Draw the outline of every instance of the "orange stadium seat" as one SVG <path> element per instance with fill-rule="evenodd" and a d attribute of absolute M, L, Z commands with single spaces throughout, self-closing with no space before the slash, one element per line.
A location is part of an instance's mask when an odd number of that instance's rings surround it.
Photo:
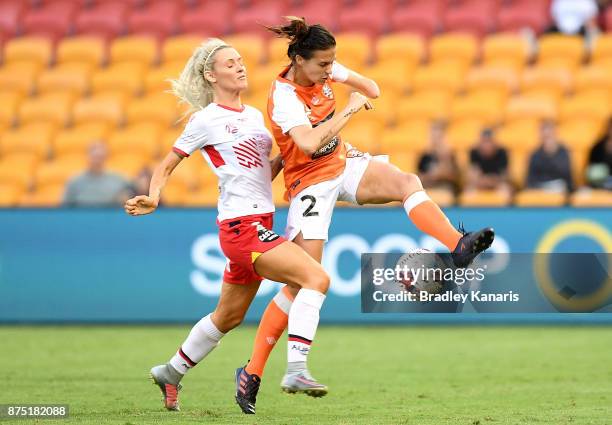
<path fill-rule="evenodd" d="M 354 33 L 349 32 L 336 35 L 336 55 L 338 62 L 360 73 L 370 61 L 372 51 L 371 48 L 371 41 L 369 37 L 362 33 Z"/>
<path fill-rule="evenodd" d="M 612 208 L 612 192 L 608 190 L 602 190 L 586 189 L 584 190 L 579 190 L 573 193 L 570 197 L 570 204 L 574 207 L 584 207 L 588 208 L 593 207 Z"/>
<path fill-rule="evenodd" d="M 99 70 L 92 75 L 91 88 L 93 93 L 98 93 L 104 91 L 113 91 L 124 92 L 133 95 L 137 95 L 141 93 L 143 88 L 145 69 L 143 65 L 138 63 L 119 63 L 105 69 Z"/>
<path fill-rule="evenodd" d="M 108 170 L 119 174 L 130 180 L 136 177 L 148 164 L 149 158 L 148 158 L 141 154 L 133 153 L 121 153 L 116 155 L 111 155 L 107 161 L 106 165 Z"/>
<path fill-rule="evenodd" d="M 525 185 L 531 152 L 531 150 L 523 150 L 519 148 L 510 150 L 508 170 L 508 174 L 511 182 L 517 187 L 522 187 Z"/>
<path fill-rule="evenodd" d="M 73 120 L 74 124 L 90 123 L 94 122 L 107 124 L 115 126 L 119 125 L 124 120 L 125 101 L 118 97 L 105 94 L 101 94 L 87 98 L 83 98 L 76 102 L 73 109 Z"/>
<path fill-rule="evenodd" d="M 564 205 L 567 201 L 567 197 L 565 193 L 551 192 L 543 190 L 533 189 L 525 189 L 515 194 L 515 205 L 521 207 L 559 207 Z"/>
<path fill-rule="evenodd" d="M 601 135 L 605 121 L 591 118 L 569 118 L 561 122 L 557 129 L 558 137 L 571 149 L 576 149 L 585 150 L 594 145 L 597 140 Z"/>
<path fill-rule="evenodd" d="M 27 37 L 19 37 L 7 41 L 4 47 L 3 59 L 5 63 L 20 62 L 31 62 L 43 67 L 48 65 L 52 59 L 52 45 L 49 39 L 34 36 L 32 37 L 25 36 Z"/>
<path fill-rule="evenodd" d="M 539 97 L 519 96 L 515 96 L 509 100 L 506 109 L 506 120 L 510 121 L 520 119 L 530 118 L 537 119 L 556 119 L 558 112 L 558 107 L 557 103 L 549 99 Z"/>
<path fill-rule="evenodd" d="M 515 69 L 522 69 L 529 59 L 529 45 L 525 38 L 516 33 L 498 33 L 486 37 L 483 42 L 482 47 L 483 62 L 486 66 L 501 67 L 509 67 Z"/>
<path fill-rule="evenodd" d="M 289 57 L 287 56 L 288 44 L 288 40 L 284 38 L 271 38 L 267 45 L 267 63 L 275 66 L 279 66 L 286 65 L 290 63 Z"/>
<path fill-rule="evenodd" d="M 482 67 L 475 67 L 468 71 L 466 78 L 466 88 L 469 90 L 479 89 L 505 93 L 507 95 L 515 91 L 519 85 L 519 76 L 517 72 L 507 68 L 500 68 L 492 66 L 486 66 Z"/>
<path fill-rule="evenodd" d="M 538 66 L 537 67 L 529 68 L 523 72 L 521 82 L 521 87 L 523 91 L 529 91 L 534 89 L 547 91 L 556 93 L 560 96 L 571 90 L 573 86 L 573 75 L 568 69 L 562 68 L 550 68 Z"/>
<path fill-rule="evenodd" d="M 478 191 L 470 191 L 461 193 L 459 197 L 459 205 L 466 207 L 504 207 L 509 205 L 511 200 L 507 194 L 501 191 L 489 190 L 482 190 Z"/>
<path fill-rule="evenodd" d="M 610 117 L 612 110 L 611 98 L 610 94 L 604 91 L 596 92 L 591 91 L 579 93 L 571 97 L 566 98 L 561 102 L 560 109 L 560 119 L 565 120 L 575 118 L 588 119 L 602 122 Z"/>
<path fill-rule="evenodd" d="M 37 164 L 41 162 L 41 158 L 37 155 L 29 152 L 20 152 L 16 153 L 3 154 L 0 158 L 0 183 L 15 186 L 22 190 L 28 189 L 32 183 L 33 174 Z"/>
<path fill-rule="evenodd" d="M 53 148 L 54 156 L 73 155 L 78 154 L 82 155 L 86 154 L 88 148 L 94 141 L 106 139 L 109 133 L 109 125 L 105 123 L 94 122 L 77 125 L 60 131 L 55 137 L 53 141 Z"/>
<path fill-rule="evenodd" d="M 4 208 L 15 207 L 17 206 L 24 190 L 21 186 L 8 183 L 2 183 L 0 180 L 0 208 Z M 0 170 L 0 174 L 2 173 Z"/>
<path fill-rule="evenodd" d="M 35 172 L 35 187 L 50 185 L 48 184 L 60 184 L 65 185 L 69 180 L 71 178 L 83 172 L 87 166 L 87 160 L 85 156 L 77 155 L 70 155 L 59 159 L 42 163 L 38 166 Z"/>
<path fill-rule="evenodd" d="M 354 121 L 348 124 L 341 132 L 342 139 L 345 143 L 349 143 L 354 147 L 363 152 L 370 152 L 372 155 L 380 153 L 380 141 L 383 131 L 384 124 L 376 120 L 368 120 L 363 117 L 357 117 Z"/>
<path fill-rule="evenodd" d="M 570 68 L 574 68 L 581 63 L 585 55 L 584 40 L 581 36 L 575 35 L 576 36 L 557 34 L 546 34 L 540 37 L 539 41 L 538 64 L 551 64 L 563 66 Z"/>
<path fill-rule="evenodd" d="M 146 73 L 144 84 L 144 89 L 146 93 L 152 94 L 165 92 L 171 90 L 171 83 L 167 80 L 174 79 L 178 79 L 185 66 L 185 62 L 174 61 L 165 63 L 158 67 L 152 68 Z"/>
<path fill-rule="evenodd" d="M 84 63 L 94 67 L 102 66 L 106 59 L 106 49 L 104 41 L 100 38 L 88 36 L 76 36 L 66 38 L 60 41 L 57 47 L 56 54 L 56 61 L 58 64 L 71 63 Z"/>
<path fill-rule="evenodd" d="M 266 98 L 270 90 L 272 84 L 276 77 L 284 69 L 273 63 L 268 65 L 260 66 L 252 70 L 247 69 L 248 81 L 248 89 L 249 95 L 254 95 L 263 92 Z"/>
<path fill-rule="evenodd" d="M 397 119 L 400 124 L 403 122 L 413 119 L 444 120 L 449 116 L 451 101 L 453 97 L 452 92 L 444 90 L 423 90 L 405 98 L 401 98 L 397 106 Z"/>
<path fill-rule="evenodd" d="M 215 188 L 204 188 L 198 191 L 189 193 L 184 200 L 182 205 L 186 207 L 216 207 L 219 196 L 218 190 Z"/>
<path fill-rule="evenodd" d="M 192 34 L 185 34 L 166 38 L 163 43 L 161 49 L 161 57 L 163 63 L 177 61 L 185 63 L 191 56 L 197 47 L 206 41 L 205 37 Z"/>
<path fill-rule="evenodd" d="M 170 128 L 162 132 L 160 143 L 160 150 L 162 157 L 167 153 L 171 151 L 172 147 L 176 141 L 182 133 L 185 124 L 183 121 L 180 125 Z"/>
<path fill-rule="evenodd" d="M 381 90 L 381 97 L 370 101 L 373 106 L 373 109 L 364 111 L 363 116 L 370 120 L 376 121 L 385 125 L 394 125 L 397 121 L 397 115 L 398 93 L 388 90 L 383 87 Z"/>
<path fill-rule="evenodd" d="M 75 96 L 70 93 L 50 93 L 24 100 L 21 104 L 19 110 L 19 121 L 21 125 L 31 123 L 46 122 L 50 122 L 60 126 L 66 126 L 70 121 L 70 116 Z"/>
<path fill-rule="evenodd" d="M 501 121 L 504 115 L 504 110 L 506 99 L 504 95 L 500 96 L 497 92 L 492 92 L 480 91 L 482 92 L 471 93 L 454 99 L 451 107 L 450 116 L 452 120 L 473 119 L 477 119 L 488 125 L 494 125 Z"/>
<path fill-rule="evenodd" d="M 63 92 L 67 92 L 80 96 L 86 94 L 89 88 L 89 83 L 92 72 L 91 65 L 86 63 L 67 63 L 69 64 L 59 65 L 48 70 L 43 71 L 38 77 L 37 88 L 38 93 Z"/>
<path fill-rule="evenodd" d="M 278 176 L 274 179 L 272 183 L 273 201 L 275 206 L 288 206 L 289 202 L 284 199 L 284 195 L 286 190 L 284 183 L 283 171 L 281 171 Z"/>
<path fill-rule="evenodd" d="M 477 39 L 472 35 L 464 33 L 446 33 L 441 35 L 435 36 L 431 40 L 429 46 L 429 56 L 430 62 L 438 62 L 455 61 L 468 66 L 474 62 L 479 53 L 479 47 Z"/>
<path fill-rule="evenodd" d="M 264 63 L 266 54 L 266 47 L 262 38 L 256 35 L 236 33 L 235 34 L 222 38 L 226 43 L 234 47 L 241 54 L 244 63 L 247 67 L 247 72 L 249 68 L 254 69 L 263 63 Z"/>
<path fill-rule="evenodd" d="M 129 63 L 136 63 L 146 66 L 150 66 L 157 62 L 159 57 L 157 41 L 151 37 L 135 35 L 117 38 L 113 40 L 110 46 L 110 64 Z"/>
<path fill-rule="evenodd" d="M 373 66 L 363 70 L 363 74 L 367 77 L 376 81 L 381 91 L 381 96 L 385 96 L 392 94 L 394 98 L 403 95 L 410 86 L 414 69 L 413 67 L 400 59 L 388 60 L 379 61 Z"/>
<path fill-rule="evenodd" d="M 592 62 L 595 63 L 610 61 L 612 60 L 612 34 L 608 32 L 599 35 L 595 40 L 592 52 Z"/>
<path fill-rule="evenodd" d="M 495 133 L 496 139 L 504 146 L 514 152 L 517 151 L 529 152 L 539 145 L 540 139 L 540 121 L 535 118 L 524 118 L 505 123 Z"/>
<path fill-rule="evenodd" d="M 409 69 L 415 67 L 422 62 L 425 55 L 425 44 L 422 38 L 416 35 L 408 33 L 394 33 L 377 38 L 375 46 L 376 58 L 378 62 L 384 61 L 392 63 L 400 61 L 405 62 Z"/>
<path fill-rule="evenodd" d="M 36 188 L 35 191 L 26 193 L 21 197 L 19 205 L 22 207 L 57 207 L 61 205 L 65 189 L 65 184 L 50 184 Z"/>
<path fill-rule="evenodd" d="M 23 98 L 21 94 L 17 92 L 2 91 L 0 94 L 0 123 L 5 127 L 9 127 L 13 125 L 16 120 L 17 115 L 18 107 L 21 102 Z"/>
<path fill-rule="evenodd" d="M 423 66 L 418 68 L 415 72 L 412 82 L 412 87 L 414 91 L 428 90 L 444 90 L 450 93 L 455 93 L 462 89 L 465 82 L 465 68 L 456 63 L 441 63 Z"/>
<path fill-rule="evenodd" d="M 455 195 L 451 190 L 442 188 L 427 188 L 427 194 L 439 207 L 444 208 L 453 206 L 456 202 Z"/>
<path fill-rule="evenodd" d="M 157 157 L 159 152 L 161 132 L 162 126 L 157 123 L 152 123 L 141 123 L 130 125 L 111 134 L 108 140 L 108 144 L 109 150 L 112 155 L 127 154 L 138 154 L 147 159 L 152 159 Z"/>
<path fill-rule="evenodd" d="M 448 127 L 445 136 L 448 144 L 457 151 L 466 151 L 475 146 L 479 138 L 484 125 L 483 120 L 473 118 L 471 119 L 454 120 Z"/>
<path fill-rule="evenodd" d="M 173 172 L 170 180 L 177 180 L 190 191 L 198 190 L 206 180 L 206 176 L 202 175 L 209 170 L 207 165 L 204 160 L 198 152 L 194 152 L 190 157 L 183 159 Z M 165 151 L 169 153 L 169 149 Z"/>
<path fill-rule="evenodd" d="M 415 119 L 400 123 L 397 127 L 385 131 L 380 139 L 380 145 L 379 149 L 382 154 L 388 154 L 393 158 L 395 154 L 412 153 L 420 153 L 426 149 L 429 145 L 430 125 L 430 121 L 425 119 Z"/>
<path fill-rule="evenodd" d="M 599 92 L 604 91 L 608 92 L 608 94 L 612 95 L 612 66 L 607 66 L 594 64 L 592 65 L 583 67 L 578 70 L 575 77 L 575 91 L 587 90 L 591 90 Z"/>
<path fill-rule="evenodd" d="M 0 90 L 3 92 L 17 92 L 25 95 L 29 95 L 34 91 L 35 85 L 36 77 L 40 71 L 38 64 L 30 62 L 13 62 L 15 63 L 5 64 L 0 70 Z"/>
<path fill-rule="evenodd" d="M 572 173 L 572 178 L 575 184 L 579 187 L 584 185 L 586 165 L 587 165 L 590 147 L 587 148 L 575 147 L 568 144 L 567 146 L 570 150 L 570 158 Z"/>
<path fill-rule="evenodd" d="M 24 125 L 12 130 L 5 131 L 0 138 L 0 149 L 3 155 L 8 153 L 27 152 L 37 155 L 40 158 L 45 158 L 49 156 L 51 148 L 51 142 L 56 130 L 56 125 L 49 123 L 32 123 Z"/>
<path fill-rule="evenodd" d="M 128 106 L 126 113 L 126 120 L 128 124 L 141 123 L 146 122 L 158 124 L 162 124 L 167 126 L 174 125 L 178 119 L 177 98 L 171 94 L 165 93 L 159 93 L 146 96 L 133 100 Z"/>
<path fill-rule="evenodd" d="M 418 158 L 417 154 L 413 152 L 408 152 L 396 151 L 389 153 L 389 162 L 397 167 L 404 172 L 417 173 Z"/>
<path fill-rule="evenodd" d="M 162 204 L 168 206 L 176 207 L 180 207 L 185 206 L 186 199 L 191 196 L 188 189 L 180 180 L 174 179 L 170 179 L 167 184 L 164 188 L 162 192 L 161 199 Z"/>

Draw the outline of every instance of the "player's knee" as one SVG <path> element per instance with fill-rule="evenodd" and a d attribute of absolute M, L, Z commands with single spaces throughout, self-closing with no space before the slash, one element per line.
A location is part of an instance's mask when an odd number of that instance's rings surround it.
<path fill-rule="evenodd" d="M 404 197 L 416 191 L 423 190 L 423 187 L 420 178 L 416 174 L 408 173 L 402 173 L 402 179 L 404 191 L 405 192 Z"/>
<path fill-rule="evenodd" d="M 214 315 L 214 321 L 217 327 L 221 332 L 226 333 L 239 326 L 243 322 L 244 315 L 239 312 L 231 311 L 216 311 Z"/>
<path fill-rule="evenodd" d="M 303 288 L 311 289 L 325 294 L 328 291 L 330 283 L 330 279 L 327 273 L 322 268 L 312 271 L 309 275 L 309 277 L 303 286 Z"/>

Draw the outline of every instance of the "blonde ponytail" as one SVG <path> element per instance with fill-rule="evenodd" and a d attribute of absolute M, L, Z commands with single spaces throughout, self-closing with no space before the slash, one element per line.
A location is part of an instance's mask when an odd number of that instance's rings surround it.
<path fill-rule="evenodd" d="M 181 103 L 185 103 L 189 105 L 189 109 L 186 114 L 187 115 L 205 107 L 213 101 L 214 93 L 213 86 L 204 76 L 205 72 L 211 71 L 213 69 L 215 53 L 221 49 L 231 47 L 221 40 L 216 38 L 211 38 L 197 47 L 185 66 L 179 78 L 170 80 L 172 87 L 172 93 L 180 99 Z"/>

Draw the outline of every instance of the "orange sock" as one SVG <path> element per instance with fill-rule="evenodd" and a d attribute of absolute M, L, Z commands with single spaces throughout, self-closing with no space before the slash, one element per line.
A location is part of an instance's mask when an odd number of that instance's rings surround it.
<path fill-rule="evenodd" d="M 427 234 L 435 238 L 446 246 L 452 252 L 455 248 L 462 235 L 461 233 L 454 228 L 440 208 L 429 197 L 424 191 L 417 191 L 407 197 L 404 201 L 403 205 L 409 217 L 418 229 Z"/>
<path fill-rule="evenodd" d="M 259 375 L 260 379 L 263 375 L 264 369 L 269 356 L 277 341 L 282 335 L 288 324 L 288 316 L 289 310 L 293 301 L 293 297 L 285 285 L 282 290 L 278 292 L 268 305 L 261 319 L 256 335 L 253 350 L 250 360 L 245 369 L 247 373 Z"/>

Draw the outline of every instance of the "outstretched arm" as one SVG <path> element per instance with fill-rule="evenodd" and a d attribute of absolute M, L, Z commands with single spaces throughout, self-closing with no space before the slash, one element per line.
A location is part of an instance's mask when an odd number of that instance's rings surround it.
<path fill-rule="evenodd" d="M 334 62 L 332 66 L 331 76 L 334 81 L 343 83 L 356 90 L 369 98 L 374 99 L 380 97 L 380 90 L 375 81 L 345 67 L 337 62 Z"/>

